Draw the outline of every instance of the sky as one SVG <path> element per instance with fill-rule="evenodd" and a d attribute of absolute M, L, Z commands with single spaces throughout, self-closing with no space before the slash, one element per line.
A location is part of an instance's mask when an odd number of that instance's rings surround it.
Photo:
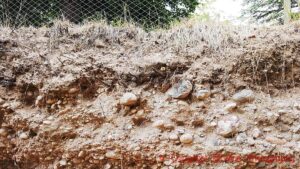
<path fill-rule="evenodd" d="M 214 7 L 216 11 L 221 14 L 221 16 L 225 17 L 226 18 L 236 17 L 240 16 L 242 7 L 242 0 L 216 0 L 212 5 L 213 9 Z"/>
<path fill-rule="evenodd" d="M 214 15 L 218 15 L 220 20 L 227 20 L 235 22 L 240 15 L 241 17 L 242 7 L 242 1 L 244 0 L 217 0 L 211 4 L 209 11 Z"/>

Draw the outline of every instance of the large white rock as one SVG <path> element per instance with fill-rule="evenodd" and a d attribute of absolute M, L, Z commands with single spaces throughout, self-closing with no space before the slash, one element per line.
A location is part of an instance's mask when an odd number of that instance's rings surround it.
<path fill-rule="evenodd" d="M 173 98 L 178 99 L 183 99 L 187 97 L 188 97 L 191 92 L 193 88 L 193 86 L 191 82 L 187 80 L 182 80 L 180 81 L 172 86 L 173 87 L 169 89 L 167 93 L 169 95 Z"/>

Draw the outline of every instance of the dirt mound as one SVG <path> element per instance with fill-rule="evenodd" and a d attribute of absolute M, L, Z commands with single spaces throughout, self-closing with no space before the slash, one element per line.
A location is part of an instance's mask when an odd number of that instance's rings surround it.
<path fill-rule="evenodd" d="M 200 166 L 204 167 L 221 168 L 272 168 L 281 167 L 292 168 L 299 167 L 300 114 L 300 57 L 300 36 L 298 23 L 283 27 L 253 28 L 237 27 L 214 24 L 187 24 L 166 30 L 147 32 L 132 26 L 117 28 L 102 24 L 89 24 L 77 26 L 59 22 L 50 28 L 22 28 L 15 30 L 1 27 L 0 45 L 0 168 L 154 168 L 183 168 Z"/>

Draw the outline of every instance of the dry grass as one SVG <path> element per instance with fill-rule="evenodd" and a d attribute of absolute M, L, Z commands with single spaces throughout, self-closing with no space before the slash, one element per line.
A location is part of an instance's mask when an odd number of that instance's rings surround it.
<path fill-rule="evenodd" d="M 93 22 L 80 25 L 73 25 L 67 22 L 57 21 L 54 26 L 48 29 L 49 35 L 51 40 L 50 43 L 51 48 L 59 45 L 58 38 L 65 36 L 81 37 L 74 39 L 74 43 L 81 47 L 86 47 L 91 46 L 96 39 L 101 39 L 110 43 L 120 43 L 124 44 L 132 42 L 137 45 L 135 49 L 137 54 L 138 53 L 144 54 L 145 51 L 153 51 L 153 45 L 159 45 L 161 50 L 169 50 L 178 53 L 188 53 L 191 51 L 201 53 L 205 48 L 213 52 L 223 52 L 233 47 L 238 47 L 243 46 L 244 38 L 248 36 L 253 29 L 245 26 L 234 26 L 229 24 L 212 22 L 209 23 L 197 22 L 193 20 L 186 20 L 188 21 L 183 21 L 179 24 L 173 26 L 169 29 L 160 29 L 147 32 L 140 28 L 132 24 L 126 24 L 116 27 L 109 25 L 104 22 Z"/>

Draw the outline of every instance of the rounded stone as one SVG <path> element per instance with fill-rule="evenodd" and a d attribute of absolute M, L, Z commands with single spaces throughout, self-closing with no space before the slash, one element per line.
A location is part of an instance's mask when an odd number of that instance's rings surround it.
<path fill-rule="evenodd" d="M 183 134 L 180 138 L 180 142 L 185 144 L 189 144 L 192 143 L 194 138 L 193 139 L 193 135 L 186 133 L 188 134 Z"/>
<path fill-rule="evenodd" d="M 80 90 L 77 88 L 73 88 L 69 89 L 68 93 L 70 94 L 74 94 L 78 92 Z"/>
<path fill-rule="evenodd" d="M 59 161 L 60 166 L 66 166 L 67 165 L 67 161 L 64 159 L 63 159 Z"/>
<path fill-rule="evenodd" d="M 132 106 L 136 104 L 138 100 L 138 98 L 135 94 L 131 93 L 126 93 L 121 97 L 120 102 L 120 104 L 127 106 Z"/>
<path fill-rule="evenodd" d="M 184 99 L 189 96 L 189 95 L 191 92 L 193 88 L 193 86 L 191 82 L 187 80 L 182 80 L 180 81 L 174 85 L 173 85 L 171 89 L 170 88 L 168 92 L 167 92 L 169 96 L 173 97 L 171 98 L 180 99 Z"/>
<path fill-rule="evenodd" d="M 4 128 L 0 128 L 0 136 L 4 136 L 3 137 L 7 136 L 7 132 Z"/>
<path fill-rule="evenodd" d="M 23 140 L 28 139 L 28 134 L 24 133 L 21 133 L 19 136 L 20 139 L 25 139 Z"/>
<path fill-rule="evenodd" d="M 117 158 L 117 155 L 115 151 L 110 151 L 106 152 L 105 156 L 108 158 L 115 159 Z"/>
<path fill-rule="evenodd" d="M 255 99 L 254 93 L 253 91 L 248 89 L 245 89 L 233 95 L 232 100 L 233 100 L 238 103 L 242 103 L 251 102 Z"/>

